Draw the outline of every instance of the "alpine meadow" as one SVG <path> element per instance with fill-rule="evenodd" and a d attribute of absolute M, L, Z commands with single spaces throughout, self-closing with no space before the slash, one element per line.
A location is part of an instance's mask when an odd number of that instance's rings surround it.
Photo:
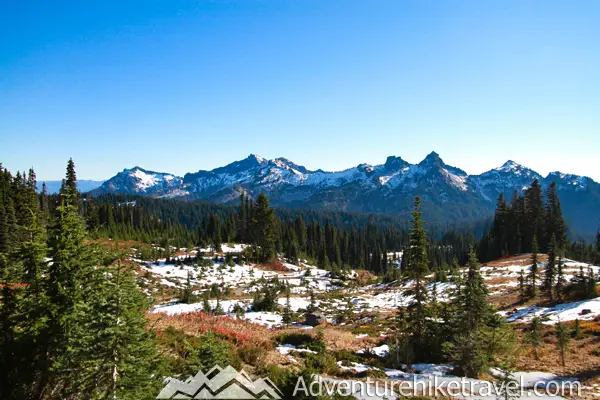
<path fill-rule="evenodd" d="M 325 400 L 591 400 L 600 397 L 600 113 L 599 3 L 591 0 L 425 2 L 408 0 L 343 1 L 203 0 L 50 3 L 35 1 L 0 3 L 0 236 L 0 400 L 302 399 Z"/>

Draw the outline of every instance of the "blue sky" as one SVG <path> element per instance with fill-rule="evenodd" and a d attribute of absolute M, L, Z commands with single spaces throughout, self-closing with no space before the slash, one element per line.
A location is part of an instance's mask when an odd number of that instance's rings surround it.
<path fill-rule="evenodd" d="M 0 3 L 0 161 L 11 170 L 35 167 L 40 179 L 61 179 L 67 158 L 74 157 L 79 178 L 102 179 L 132 165 L 179 174 L 220 166 L 254 153 L 270 158 L 282 156 L 313 169 L 339 170 L 362 163 L 382 164 L 388 155 L 401 156 L 409 162 L 418 162 L 434 149 L 448 163 L 477 174 L 513 159 L 544 174 L 553 170 L 581 174 L 600 180 L 600 52 L 599 1 L 514 0 L 490 1 L 395 0 L 187 1 L 165 0 L 85 2 L 5 0 Z"/>

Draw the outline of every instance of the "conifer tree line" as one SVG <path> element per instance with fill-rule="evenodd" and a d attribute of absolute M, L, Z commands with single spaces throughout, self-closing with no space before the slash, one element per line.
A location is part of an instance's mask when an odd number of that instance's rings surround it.
<path fill-rule="evenodd" d="M 544 192 L 537 178 L 522 194 L 515 190 L 510 201 L 506 200 L 504 194 L 500 194 L 498 201 L 491 228 L 484 233 L 478 245 L 478 255 L 484 262 L 508 255 L 515 255 L 525 253 L 553 254 L 556 258 L 565 257 L 585 262 L 600 264 L 600 228 L 593 243 L 587 243 L 580 241 L 569 240 L 567 225 L 563 216 L 556 183 L 551 183 Z"/>
<path fill-rule="evenodd" d="M 492 226 L 490 230 L 482 239 L 479 251 L 482 259 L 489 260 L 498 258 L 502 256 L 533 252 L 535 250 L 546 254 L 553 244 L 557 249 L 565 249 L 567 245 L 567 231 L 556 186 L 554 182 L 546 189 L 545 196 L 538 180 L 536 178 L 521 196 L 516 189 L 509 203 L 504 197 L 504 193 L 499 196 Z"/>
<path fill-rule="evenodd" d="M 188 202 L 125 196 L 103 196 L 97 199 L 86 197 L 84 214 L 94 236 L 124 240 L 131 239 L 157 244 L 164 248 L 168 246 L 214 248 L 223 243 L 243 243 L 255 245 L 250 261 L 269 262 L 279 253 L 294 263 L 303 258 L 323 268 L 335 270 L 347 268 L 365 269 L 381 276 L 397 272 L 391 266 L 387 253 L 401 254 L 409 239 L 408 228 L 404 222 L 386 217 L 342 214 L 297 210 L 280 210 L 271 208 L 267 196 L 261 193 L 256 199 L 241 193 L 237 207 L 225 206 L 202 202 Z M 468 247 L 476 242 L 472 233 L 456 230 L 451 230 L 435 239 L 429 238 L 435 245 L 428 249 L 432 271 L 446 270 L 465 261 Z"/>
<path fill-rule="evenodd" d="M 60 193 L 51 201 L 43 189 L 39 196 L 36 192 L 36 177 L 33 170 L 13 176 L 1 167 L 0 180 L 0 371 L 0 399 L 133 399 L 148 398 L 148 393 L 155 393 L 158 382 L 154 364 L 156 359 L 155 341 L 147 325 L 144 310 L 147 306 L 145 296 L 138 288 L 132 271 L 118 262 L 120 256 L 108 253 L 87 242 L 88 234 L 78 193 L 74 162 L 70 160 Z"/>

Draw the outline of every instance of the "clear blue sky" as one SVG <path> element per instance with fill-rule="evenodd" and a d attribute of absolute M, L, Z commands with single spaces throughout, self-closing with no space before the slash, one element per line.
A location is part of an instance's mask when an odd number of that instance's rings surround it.
<path fill-rule="evenodd" d="M 270 158 L 282 156 L 313 169 L 339 170 L 361 163 L 383 163 L 388 155 L 399 155 L 411 162 L 418 162 L 434 149 L 448 163 L 477 174 L 513 159 L 544 174 L 552 170 L 588 175 L 600 181 L 600 1 L 507 0 L 489 1 L 398 0 L 182 1 L 173 0 L 115 1 L 44 1 L 4 0 L 0 2 L 0 161 L 11 170 L 35 167 L 41 179 L 61 179 L 67 158 L 74 157 L 79 178 L 102 179 L 132 165 L 179 174 L 217 167 L 254 153 Z"/>

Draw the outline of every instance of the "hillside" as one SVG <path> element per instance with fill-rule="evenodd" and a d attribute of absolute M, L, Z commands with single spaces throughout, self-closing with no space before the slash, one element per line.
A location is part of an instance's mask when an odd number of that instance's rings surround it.
<path fill-rule="evenodd" d="M 153 316 L 160 315 L 161 327 L 175 326 L 190 334 L 222 324 L 230 329 L 238 329 L 253 340 L 260 340 L 265 352 L 260 359 L 291 369 L 310 363 L 320 352 L 313 344 L 321 339 L 332 358 L 332 366 L 322 367 L 321 374 L 327 379 L 360 381 L 366 377 L 374 377 L 391 382 L 400 381 L 433 385 L 432 377 L 445 381 L 457 379 L 450 364 L 426 364 L 396 365 L 392 358 L 394 329 L 398 308 L 406 307 L 414 301 L 411 295 L 412 281 L 381 283 L 359 280 L 360 271 L 350 271 L 342 277 L 334 277 L 331 272 L 301 262 L 296 265 L 281 261 L 278 267 L 250 263 L 240 265 L 236 261 L 248 246 L 223 244 L 220 252 L 214 253 L 209 249 L 172 249 L 174 256 L 151 263 L 133 259 L 138 265 L 140 278 L 147 294 L 162 298 L 152 311 Z M 600 303 L 598 298 L 549 306 L 512 303 L 518 290 L 517 278 L 521 270 L 527 272 L 531 255 L 525 254 L 520 256 L 507 257 L 484 264 L 480 269 L 489 293 L 490 301 L 504 308 L 497 313 L 508 322 L 524 346 L 518 354 L 515 376 L 525 388 L 531 389 L 534 382 L 568 381 L 582 383 L 582 396 L 565 396 L 576 398 L 592 398 L 597 379 L 589 374 L 600 365 L 600 358 L 594 350 L 595 336 L 600 328 Z M 571 324 L 581 320 L 582 332 L 570 349 L 567 367 L 561 368 L 558 352 L 554 350 L 553 331 L 556 322 Z M 256 293 L 268 283 L 279 282 L 291 289 L 289 304 L 283 294 L 276 300 L 276 310 L 256 311 Z M 527 324 L 534 315 L 542 318 L 544 336 L 540 350 L 540 360 L 535 359 L 527 341 Z M 451 298 L 455 285 L 451 282 L 431 282 L 427 285 L 428 293 L 444 303 Z M 600 268 L 571 260 L 563 260 L 566 282 L 574 280 L 581 268 L 598 272 Z M 189 283 L 198 296 L 211 292 L 211 300 L 186 303 L 172 296 L 182 293 Z M 306 325 L 304 315 L 310 307 L 316 307 L 327 319 L 317 327 Z M 206 304 L 212 309 L 221 306 L 224 317 L 206 315 Z M 499 373 L 492 368 L 488 377 L 475 381 L 476 385 L 483 385 Z M 282 322 L 288 305 L 293 315 L 292 324 Z M 540 277 L 546 265 L 546 257 L 540 256 Z M 541 304 L 547 301 L 542 297 L 535 301 Z M 206 262 L 195 261 L 202 256 Z M 459 268 L 460 275 L 467 271 Z M 467 395 L 467 399 L 480 398 Z"/>

